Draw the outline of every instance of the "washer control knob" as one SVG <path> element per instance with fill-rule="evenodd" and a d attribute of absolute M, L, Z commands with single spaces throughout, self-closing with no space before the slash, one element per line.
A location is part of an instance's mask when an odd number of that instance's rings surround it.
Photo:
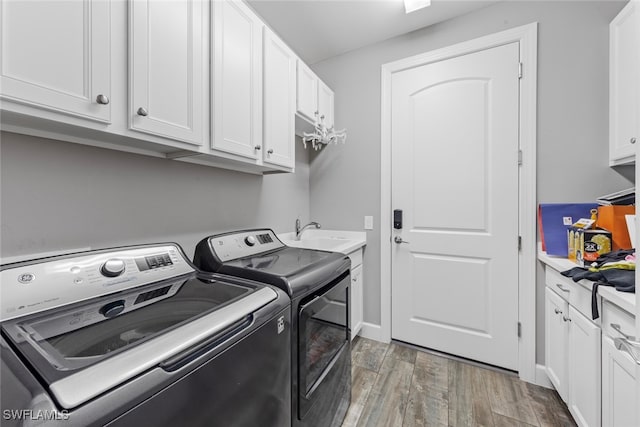
<path fill-rule="evenodd" d="M 121 259 L 113 258 L 106 261 L 101 267 L 100 271 L 103 276 L 108 277 L 116 277 L 122 274 L 125 270 L 125 262 Z"/>
<path fill-rule="evenodd" d="M 254 236 L 247 236 L 244 240 L 247 245 L 249 246 L 253 246 L 256 244 L 256 240 Z"/>
<path fill-rule="evenodd" d="M 125 307 L 125 300 L 117 300 L 104 305 L 99 311 L 104 317 L 109 318 L 115 317 L 123 311 Z"/>

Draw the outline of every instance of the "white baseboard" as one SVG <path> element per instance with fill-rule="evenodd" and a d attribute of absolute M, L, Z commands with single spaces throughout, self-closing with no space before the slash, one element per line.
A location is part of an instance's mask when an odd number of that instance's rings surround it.
<path fill-rule="evenodd" d="M 359 333 L 359 335 L 365 338 L 370 339 L 381 342 L 388 343 L 391 341 L 383 339 L 382 328 L 380 325 L 370 324 L 372 323 L 363 322 L 362 327 Z"/>
<path fill-rule="evenodd" d="M 546 388 L 552 389 L 554 388 L 551 382 L 548 377 L 546 370 L 546 368 L 544 365 L 536 364 L 536 373 L 535 384 Z"/>

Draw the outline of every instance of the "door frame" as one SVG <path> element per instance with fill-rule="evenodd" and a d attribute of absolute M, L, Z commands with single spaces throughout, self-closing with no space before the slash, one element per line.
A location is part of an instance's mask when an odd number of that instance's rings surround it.
<path fill-rule="evenodd" d="M 368 328 L 367 335 L 384 342 L 391 342 L 391 283 L 392 279 L 391 250 L 392 204 L 391 195 L 391 157 L 392 153 L 391 134 L 391 80 L 394 73 L 435 62 L 519 41 L 521 63 L 519 133 L 522 160 L 519 172 L 519 233 L 522 243 L 518 259 L 518 320 L 522 325 L 518 348 L 518 369 L 520 378 L 525 381 L 540 384 L 549 384 L 543 366 L 536 366 L 536 265 L 537 254 L 536 223 L 537 201 L 536 197 L 537 53 L 537 22 L 532 23 L 381 65 L 381 261 L 380 266 L 381 288 L 381 323 L 379 328 Z M 519 244 L 514 235 L 514 245 Z"/>

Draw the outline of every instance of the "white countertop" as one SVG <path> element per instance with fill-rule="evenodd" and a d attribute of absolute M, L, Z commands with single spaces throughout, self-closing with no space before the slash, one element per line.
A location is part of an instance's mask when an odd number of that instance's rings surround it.
<path fill-rule="evenodd" d="M 295 240 L 295 232 L 278 234 L 277 237 L 285 244 L 289 246 L 337 252 L 348 254 L 366 245 L 366 232 L 316 229 L 307 229 L 303 232 L 301 240 Z"/>
<path fill-rule="evenodd" d="M 634 293 L 620 292 L 613 287 L 609 286 L 598 286 L 598 294 L 604 299 L 618 306 L 624 310 L 635 316 L 636 296 Z M 544 252 L 539 250 L 538 255 L 538 259 L 545 264 L 560 272 L 568 270 L 578 266 L 566 258 L 549 256 Z M 585 279 L 578 281 L 577 283 L 591 291 L 593 282 Z"/>

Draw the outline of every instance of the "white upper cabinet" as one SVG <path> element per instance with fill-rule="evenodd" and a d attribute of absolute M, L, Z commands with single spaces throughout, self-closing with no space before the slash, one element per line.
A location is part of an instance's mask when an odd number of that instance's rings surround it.
<path fill-rule="evenodd" d="M 262 158 L 262 21 L 241 1 L 213 1 L 212 6 L 212 47 L 213 51 L 212 84 L 213 115 L 211 148 L 255 160 Z"/>
<path fill-rule="evenodd" d="M 319 120 L 323 122 L 326 127 L 329 128 L 333 127 L 334 123 L 334 92 L 325 84 L 321 81 L 319 81 L 318 88 L 318 104 Z"/>
<path fill-rule="evenodd" d="M 296 80 L 296 56 L 274 33 L 265 27 L 264 36 L 264 119 L 263 125 L 264 145 L 264 162 L 275 165 L 291 168 L 295 166 L 295 124 Z"/>
<path fill-rule="evenodd" d="M 637 44 L 640 19 L 640 4 L 635 1 L 630 1 L 610 24 L 610 111 L 609 130 L 610 164 L 615 165 L 635 162 L 635 146 L 640 138 L 639 132 L 640 126 L 640 99 L 638 99 L 638 88 L 640 72 L 640 49 Z"/>
<path fill-rule="evenodd" d="M 70 115 L 105 123 L 111 120 L 111 59 L 110 36 L 111 3 L 104 0 L 86 0 L 82 1 L 1 1 L 0 6 L 0 43 L 1 49 L 0 92 L 2 100 L 56 112 L 66 116 Z"/>
<path fill-rule="evenodd" d="M 297 90 L 296 109 L 297 113 L 309 121 L 314 122 L 318 106 L 318 79 L 311 69 L 303 62 L 299 60 L 297 62 Z"/>
<path fill-rule="evenodd" d="M 204 10 L 205 2 L 201 0 L 173 0 L 156 2 L 150 1 L 130 1 L 129 38 L 129 77 L 131 93 L 129 99 L 129 129 L 200 145 L 205 137 L 204 106 L 207 99 L 204 87 L 205 76 L 203 42 L 205 35 L 206 24 L 202 19 L 209 19 Z"/>
<path fill-rule="evenodd" d="M 297 60 L 297 90 L 296 109 L 297 115 L 304 120 L 296 122 L 296 130 L 300 132 L 304 131 L 308 132 L 312 130 L 313 125 L 322 121 L 326 127 L 332 127 L 334 123 L 334 94 L 332 90 L 317 77 L 309 67 L 300 60 Z"/>

